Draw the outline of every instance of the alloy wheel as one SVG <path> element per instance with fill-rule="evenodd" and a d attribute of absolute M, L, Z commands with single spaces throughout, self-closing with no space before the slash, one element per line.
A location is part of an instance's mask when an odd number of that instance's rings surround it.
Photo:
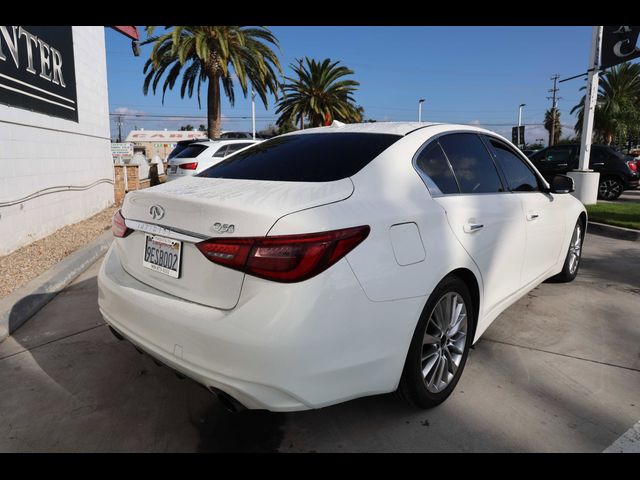
<path fill-rule="evenodd" d="M 575 227 L 574 231 L 569 248 L 569 271 L 572 276 L 577 269 L 580 259 L 581 255 L 582 239 L 582 230 L 581 225 L 579 222 Z"/>
<path fill-rule="evenodd" d="M 618 197 L 621 193 L 621 187 L 620 183 L 616 180 L 612 179 L 606 179 L 601 181 L 599 187 L 599 191 L 601 198 L 606 199 L 614 199 Z"/>
<path fill-rule="evenodd" d="M 463 357 L 467 333 L 467 308 L 463 297 L 455 292 L 448 292 L 439 299 L 431 313 L 424 333 L 421 358 L 421 367 L 424 380 L 427 390 L 433 393 L 438 393 L 445 389 L 454 378 Z"/>

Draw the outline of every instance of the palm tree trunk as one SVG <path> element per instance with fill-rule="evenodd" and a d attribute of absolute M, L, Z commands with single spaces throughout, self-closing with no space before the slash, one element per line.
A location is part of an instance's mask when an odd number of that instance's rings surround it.
<path fill-rule="evenodd" d="M 221 114 L 220 87 L 218 75 L 208 76 L 208 89 L 207 108 L 208 130 L 208 138 L 219 138 L 221 134 Z"/>

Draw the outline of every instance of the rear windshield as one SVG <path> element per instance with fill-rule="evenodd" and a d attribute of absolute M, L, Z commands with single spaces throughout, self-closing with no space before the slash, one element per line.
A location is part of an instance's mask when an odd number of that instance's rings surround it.
<path fill-rule="evenodd" d="M 366 133 L 319 133 L 294 135 L 278 137 L 255 145 L 209 168 L 197 176 L 203 177 L 260 180 L 309 182 L 325 182 L 339 180 L 355 174 L 386 149 L 402 137 L 398 135 Z"/>
<path fill-rule="evenodd" d="M 201 153 L 208 148 L 208 146 L 199 144 L 190 144 L 183 150 L 176 155 L 175 158 L 192 158 L 196 157 Z"/>

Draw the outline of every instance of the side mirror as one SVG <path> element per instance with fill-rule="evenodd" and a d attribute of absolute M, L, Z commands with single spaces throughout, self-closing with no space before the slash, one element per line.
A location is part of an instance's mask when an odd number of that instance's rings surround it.
<path fill-rule="evenodd" d="M 556 175 L 552 178 L 550 191 L 553 193 L 562 194 L 570 193 L 575 191 L 575 187 L 573 178 L 565 175 Z"/>

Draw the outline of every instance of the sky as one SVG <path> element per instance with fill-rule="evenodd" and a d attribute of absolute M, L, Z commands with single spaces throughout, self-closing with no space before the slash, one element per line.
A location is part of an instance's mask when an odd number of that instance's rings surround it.
<path fill-rule="evenodd" d="M 531 144 L 541 137 L 546 145 L 548 134 L 542 126 L 545 111 L 551 106 L 549 89 L 553 86 L 552 75 L 559 74 L 561 79 L 587 71 L 592 30 L 590 26 L 508 27 L 332 27 L 277 26 L 270 28 L 280 43 L 279 57 L 285 75 L 292 75 L 290 64 L 302 57 L 337 60 L 354 71 L 352 78 L 361 83 L 354 96 L 357 104 L 364 107 L 365 117 L 381 121 L 416 121 L 418 116 L 418 100 L 423 97 L 422 121 L 476 124 L 511 138 L 511 126 L 517 125 L 519 104 L 524 103 L 522 123 L 526 125 L 526 141 Z M 196 98 L 180 97 L 179 84 L 166 94 L 163 106 L 161 93 L 143 95 L 143 66 L 151 50 L 151 45 L 141 46 L 141 56 L 133 57 L 130 40 L 112 29 L 105 27 L 110 112 L 142 117 L 125 116 L 122 136 L 136 127 L 147 129 L 177 129 L 182 125 L 206 125 L 206 104 L 199 110 Z M 244 98 L 238 84 L 234 107 L 224 96 L 222 102 L 223 130 L 251 131 L 251 100 Z M 569 112 L 581 99 L 580 87 L 586 84 L 582 77 L 558 84 L 563 137 L 572 136 L 575 117 Z M 258 98 L 256 104 L 256 122 L 258 130 L 276 122 L 275 101 L 271 96 L 267 109 Z M 117 137 L 117 128 L 112 115 L 112 138 Z M 146 38 L 143 28 L 139 27 L 142 39 Z M 206 99 L 206 86 L 201 95 Z"/>

